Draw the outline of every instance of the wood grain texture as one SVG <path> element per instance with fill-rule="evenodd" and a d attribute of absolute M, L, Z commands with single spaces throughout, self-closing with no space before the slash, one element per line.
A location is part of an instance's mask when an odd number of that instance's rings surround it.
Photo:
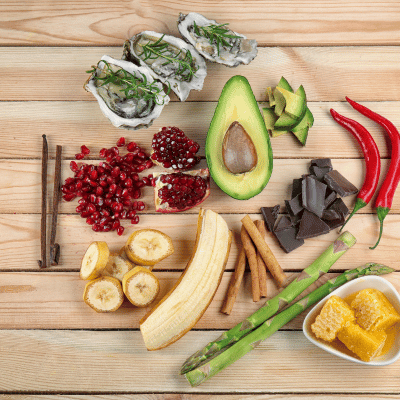
<path fill-rule="evenodd" d="M 217 3 L 210 0 L 194 3 L 188 0 L 169 2 L 167 6 L 164 1 L 106 1 L 99 4 L 93 0 L 81 3 L 64 0 L 56 3 L 30 0 L 23 2 L 2 3 L 0 9 L 0 43 L 8 45 L 13 44 L 27 45 L 38 44 L 75 45 L 108 45 L 117 44 L 127 38 L 143 30 L 153 30 L 178 36 L 176 23 L 179 12 L 197 11 L 219 22 L 229 22 L 232 29 L 257 40 L 261 45 L 320 45 L 339 44 L 396 44 L 400 43 L 399 5 L 396 0 L 387 1 L 355 0 L 348 2 L 341 0 L 333 2 L 323 2 L 316 0 L 298 2 L 294 0 L 283 2 L 261 0 L 247 1 L 245 6 L 240 0 L 233 0 Z"/>
<path fill-rule="evenodd" d="M 310 394 L 306 395 L 298 394 L 236 394 L 204 394 L 166 393 L 161 394 L 151 393 L 144 393 L 142 394 L 116 394 L 112 395 L 106 394 L 87 395 L 83 394 L 30 394 L 6 395 L 0 395 L 0 400 L 82 400 L 173 400 L 371 400 L 372 397 L 375 400 L 391 400 L 398 399 L 398 395 L 350 395 Z"/>
<path fill-rule="evenodd" d="M 80 150 L 81 144 L 86 144 L 91 150 L 91 156 L 98 156 L 100 148 L 113 146 L 120 136 L 125 136 L 127 140 L 135 141 L 147 151 L 151 151 L 151 141 L 155 133 L 164 126 L 177 126 L 185 132 L 187 136 L 197 141 L 201 146 L 199 154 L 204 155 L 205 140 L 216 104 L 212 102 L 189 102 L 168 104 L 161 115 L 150 128 L 133 131 L 116 128 L 102 114 L 96 102 L 0 102 L 0 159 L 21 158 L 41 158 L 41 135 L 46 133 L 49 145 L 49 156 L 54 158 L 56 145 L 63 145 L 63 158 L 73 158 Z M 309 133 L 306 147 L 302 146 L 292 134 L 283 135 L 271 139 L 274 159 L 285 158 L 316 158 L 320 157 L 341 158 L 363 158 L 362 153 L 355 139 L 332 119 L 328 109 L 333 108 L 338 112 L 358 121 L 368 129 L 378 145 L 382 159 L 390 157 L 390 149 L 387 142 L 387 136 L 382 128 L 354 110 L 347 103 L 337 102 L 317 102 L 308 104 L 315 118 L 315 123 Z M 390 119 L 394 125 L 400 128 L 400 102 L 362 102 L 366 106 Z"/>
<path fill-rule="evenodd" d="M 400 216 L 389 214 L 385 220 L 385 226 L 381 242 L 375 250 L 369 250 L 370 246 L 374 244 L 378 235 L 379 223 L 375 215 L 367 214 L 365 215 L 355 215 L 347 228 L 358 240 L 357 244 L 345 255 L 335 263 L 333 270 L 342 270 L 352 268 L 372 261 L 384 263 L 396 270 L 400 269 L 399 259 L 396 250 L 400 235 Z M 39 230 L 40 215 L 24 214 L 2 214 L 0 218 L 0 251 L 2 255 L 0 270 L 38 270 L 37 262 L 40 252 Z M 99 240 L 107 242 L 111 251 L 118 251 L 124 244 L 128 237 L 136 228 L 131 226 L 126 229 L 123 236 L 119 236 L 115 233 L 96 233 L 78 216 L 62 215 L 59 219 L 59 225 L 57 239 L 61 247 L 61 255 L 59 267 L 50 267 L 50 271 L 62 269 L 79 270 L 82 258 L 88 246 L 92 241 Z M 155 266 L 155 270 L 184 270 L 193 249 L 197 225 L 197 215 L 193 214 L 177 215 L 160 215 L 143 214 L 141 218 L 141 227 L 158 229 L 166 233 L 172 238 L 175 249 L 175 253 Z M 288 270 L 302 270 L 311 263 L 339 236 L 335 229 L 327 234 L 319 237 L 307 239 L 303 246 L 288 254 L 284 253 L 272 235 L 268 239 L 268 244 L 283 269 Z M 234 270 L 234 266 L 238 256 L 239 232 L 243 214 L 221 214 L 227 222 L 229 227 L 234 233 L 235 239 L 232 244 L 226 270 Z M 249 214 L 254 219 L 262 219 L 260 215 Z"/>
<path fill-rule="evenodd" d="M 260 48 L 257 57 L 248 65 L 243 65 L 233 68 L 207 62 L 207 74 L 202 91 L 191 91 L 188 101 L 217 101 L 222 89 L 229 78 L 235 75 L 242 75 L 247 78 L 258 101 L 264 101 L 266 86 L 276 86 L 283 74 L 295 89 L 301 85 L 305 87 L 308 101 L 343 101 L 346 95 L 360 101 L 391 101 L 400 100 L 400 84 L 397 78 L 400 72 L 400 55 L 396 46 L 362 47 L 318 47 L 284 48 L 280 47 Z M 2 72 L 8 78 L 3 80 L 0 100 L 20 101 L 47 100 L 63 101 L 82 100 L 95 101 L 94 97 L 82 88 L 88 77 L 87 70 L 97 63 L 104 54 L 117 58 L 121 58 L 123 41 L 116 47 L 0 47 L 0 58 L 2 62 Z M 171 94 L 172 100 L 177 100 L 176 96 Z"/>
<path fill-rule="evenodd" d="M 173 286 L 180 276 L 180 272 L 154 272 L 160 281 L 160 292 L 155 302 L 151 307 L 141 308 L 134 307 L 127 299 L 117 311 L 110 313 L 97 313 L 82 301 L 83 292 L 86 282 L 80 279 L 77 273 L 45 272 L 38 273 L 4 272 L 0 273 L 0 329 L 69 329 L 139 329 L 139 321 Z M 220 312 L 231 276 L 231 272 L 226 272 L 212 302 L 204 314 L 194 327 L 195 330 L 229 329 L 246 318 L 258 309 L 266 302 L 265 298 L 255 304 L 252 300 L 250 273 L 246 273 L 236 301 L 230 316 L 225 315 Z M 303 321 L 308 311 L 305 311 L 284 327 L 285 330 L 301 330 Z M 299 299 L 338 274 L 330 273 L 324 275 L 301 295 Z M 398 291 L 400 290 L 400 272 L 384 275 L 387 280 L 393 284 Z M 268 277 L 268 298 L 274 297 L 280 291 L 269 274 Z M 287 274 L 292 278 L 299 273 Z"/>
<path fill-rule="evenodd" d="M 161 351 L 149 352 L 144 347 L 140 332 L 122 331 L 73 331 L 5 330 L 0 332 L 0 366 L 3 372 L 0 376 L 0 385 L 3 391 L 57 392 L 99 393 L 103 392 L 124 394 L 132 392 L 169 393 L 247 393 L 272 394 L 289 393 L 292 399 L 294 394 L 341 393 L 347 394 L 350 386 L 353 394 L 398 394 L 398 377 L 400 373 L 400 363 L 395 363 L 383 368 L 354 364 L 335 357 L 313 346 L 300 332 L 278 332 L 261 344 L 253 351 L 203 385 L 195 389 L 190 387 L 184 377 L 178 374 L 179 368 L 188 356 L 222 332 L 190 332 L 178 342 Z M 314 380 L 318 375 L 318 386 Z"/>

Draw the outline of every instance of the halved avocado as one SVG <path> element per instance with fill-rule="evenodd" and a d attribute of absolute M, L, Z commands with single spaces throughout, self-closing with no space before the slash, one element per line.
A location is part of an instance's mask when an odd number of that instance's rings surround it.
<path fill-rule="evenodd" d="M 216 184 L 227 194 L 233 198 L 243 200 L 248 199 L 260 193 L 269 181 L 273 167 L 273 158 L 269 135 L 259 108 L 249 83 L 245 77 L 238 75 L 231 78 L 224 86 L 208 131 L 205 150 L 208 167 L 211 175 Z"/>

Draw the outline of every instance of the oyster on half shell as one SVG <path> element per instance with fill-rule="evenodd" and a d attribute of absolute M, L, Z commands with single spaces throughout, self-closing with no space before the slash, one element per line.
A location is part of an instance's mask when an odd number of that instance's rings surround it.
<path fill-rule="evenodd" d="M 202 90 L 204 80 L 207 74 L 205 61 L 194 48 L 193 46 L 178 38 L 151 31 L 143 31 L 125 42 L 122 59 L 130 61 L 142 66 L 147 66 L 151 71 L 152 76 L 170 87 L 177 95 L 181 101 L 186 101 L 191 89 Z"/>
<path fill-rule="evenodd" d="M 180 13 L 178 21 L 178 30 L 187 42 L 194 46 L 199 53 L 208 60 L 226 65 L 234 68 L 240 64 L 248 64 L 257 56 L 257 44 L 256 40 L 249 40 L 243 35 L 229 29 L 226 24 L 219 24 L 214 20 L 210 20 L 198 13 L 192 12 L 187 15 Z"/>
<path fill-rule="evenodd" d="M 85 89 L 93 94 L 97 100 L 104 115 L 111 121 L 114 126 L 130 129 L 137 129 L 150 126 L 156 118 L 160 115 L 163 108 L 170 100 L 169 96 L 164 92 L 162 84 L 155 81 L 146 67 L 139 67 L 127 61 L 114 59 L 105 55 L 93 69 L 92 74 L 84 86 Z"/>

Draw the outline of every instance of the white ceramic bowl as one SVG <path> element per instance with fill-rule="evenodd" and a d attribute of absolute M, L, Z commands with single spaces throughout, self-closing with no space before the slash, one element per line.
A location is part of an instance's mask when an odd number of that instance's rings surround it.
<path fill-rule="evenodd" d="M 368 288 L 372 288 L 377 289 L 384 293 L 396 310 L 400 313 L 400 296 L 392 284 L 382 277 L 376 276 L 364 276 L 356 279 L 345 284 L 334 291 L 314 306 L 312 310 L 308 314 L 305 319 L 303 325 L 303 331 L 308 340 L 317 346 L 326 351 L 337 356 L 350 361 L 362 364 L 374 366 L 381 366 L 388 365 L 396 361 L 400 356 L 400 330 L 397 328 L 396 338 L 389 352 L 368 362 L 364 362 L 358 358 L 351 356 L 333 348 L 330 344 L 317 339 L 311 330 L 311 325 L 327 300 L 330 296 L 335 295 L 343 298 L 357 291 Z"/>

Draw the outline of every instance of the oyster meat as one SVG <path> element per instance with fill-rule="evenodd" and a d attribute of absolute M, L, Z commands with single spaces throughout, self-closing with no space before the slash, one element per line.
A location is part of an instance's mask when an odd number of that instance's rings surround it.
<path fill-rule="evenodd" d="M 151 31 L 143 31 L 125 42 L 122 59 L 130 61 L 142 66 L 147 66 L 151 71 L 152 76 L 170 87 L 177 95 L 181 101 L 186 101 L 191 89 L 202 90 L 204 80 L 207 74 L 205 62 L 193 46 L 178 38 Z"/>
<path fill-rule="evenodd" d="M 240 64 L 248 64 L 257 56 L 257 44 L 256 40 L 249 40 L 245 36 L 231 30 L 226 26 L 229 24 L 219 24 L 214 20 L 210 20 L 198 13 L 192 12 L 186 15 L 181 13 L 178 20 L 178 29 L 185 40 L 193 46 L 202 56 L 211 61 L 227 65 L 234 68 Z"/>
<path fill-rule="evenodd" d="M 154 80 L 148 68 L 137 66 L 128 61 L 118 60 L 105 55 L 101 59 L 96 67 L 93 67 L 92 74 L 84 86 L 85 89 L 93 94 L 97 100 L 104 115 L 111 121 L 114 126 L 130 129 L 137 129 L 150 126 L 156 118 L 160 115 L 163 108 L 170 100 L 169 96 L 164 92 L 162 84 Z"/>

